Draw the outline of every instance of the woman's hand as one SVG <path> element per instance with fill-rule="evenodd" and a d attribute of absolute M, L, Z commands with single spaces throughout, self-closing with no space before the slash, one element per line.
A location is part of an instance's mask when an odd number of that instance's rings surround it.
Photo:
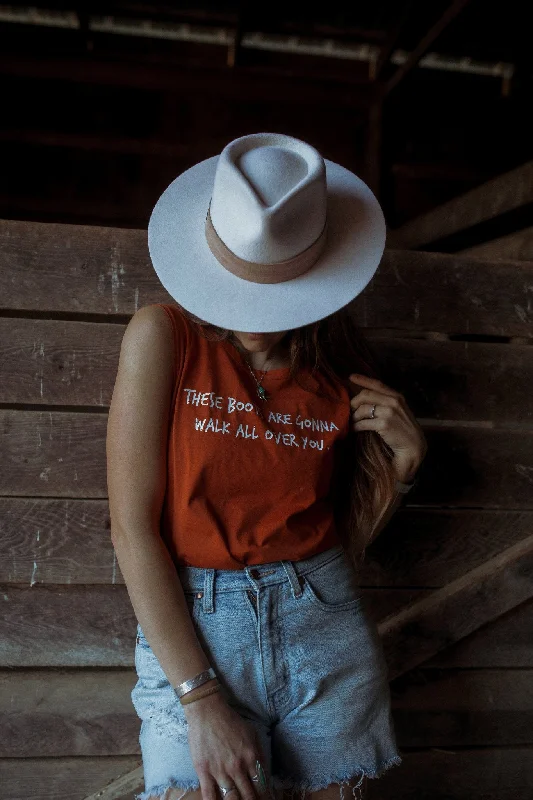
<path fill-rule="evenodd" d="M 359 374 L 353 373 L 349 377 L 353 384 L 364 388 L 351 398 L 350 404 L 352 408 L 352 429 L 357 432 L 363 430 L 373 430 L 377 432 L 393 452 L 392 461 L 396 470 L 396 476 L 399 481 L 406 482 L 412 481 L 427 452 L 427 442 L 423 431 L 408 406 L 402 394 L 392 389 L 379 380 Z M 371 418 L 371 408 L 375 405 L 374 418 Z"/>
<path fill-rule="evenodd" d="M 222 796 L 217 784 L 224 787 L 236 786 L 236 790 L 227 794 L 227 800 L 256 800 L 261 795 L 261 789 L 258 783 L 251 781 L 251 776 L 256 775 L 256 763 L 258 759 L 269 782 L 268 764 L 254 728 L 234 710 L 220 694 L 216 693 L 185 706 L 188 725 L 188 738 L 192 761 L 200 781 L 203 800 L 221 800 Z M 266 800 L 271 796 L 267 786 L 262 795 Z"/>

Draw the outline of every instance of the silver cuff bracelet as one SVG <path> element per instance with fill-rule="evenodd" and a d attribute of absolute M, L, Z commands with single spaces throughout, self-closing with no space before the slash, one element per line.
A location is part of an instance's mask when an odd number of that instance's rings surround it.
<path fill-rule="evenodd" d="M 214 669 L 210 667 L 209 669 L 200 673 L 191 679 L 185 681 L 174 688 L 178 698 L 208 681 L 217 677 Z"/>

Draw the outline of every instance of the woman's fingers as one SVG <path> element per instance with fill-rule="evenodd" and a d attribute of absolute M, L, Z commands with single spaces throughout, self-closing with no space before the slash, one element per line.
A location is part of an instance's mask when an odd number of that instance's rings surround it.
<path fill-rule="evenodd" d="M 197 770 L 196 770 L 199 778 L 201 791 L 202 800 L 221 800 L 222 795 L 213 776 L 207 772 Z M 226 783 L 221 782 L 221 785 L 226 786 L 230 786 L 232 782 L 230 781 Z M 229 794 L 234 795 L 231 800 L 239 800 L 235 797 L 236 792 L 232 792 Z M 228 795 L 228 800 L 231 798 Z"/>
<path fill-rule="evenodd" d="M 354 421 L 358 421 L 369 418 L 369 419 L 373 419 L 371 414 L 373 406 L 373 404 L 362 404 L 352 412 L 352 417 Z M 377 414 L 377 403 L 376 405 L 375 414 Z"/>
<path fill-rule="evenodd" d="M 378 379 L 353 373 L 349 378 L 353 384 L 360 387 L 364 390 L 377 391 L 385 395 L 392 397 L 400 397 L 401 394 Z"/>
<path fill-rule="evenodd" d="M 394 408 L 398 408 L 403 407 L 403 396 L 401 395 L 394 396 L 373 390 L 364 389 L 351 399 L 350 404 L 353 410 L 357 410 L 362 405 L 374 404 Z"/>
<path fill-rule="evenodd" d="M 254 788 L 254 785 L 251 781 L 249 776 L 242 772 L 234 775 L 234 782 L 237 787 L 237 792 L 242 800 L 257 800 L 257 794 Z M 233 796 L 231 800 L 236 800 Z M 232 792 L 231 794 L 233 795 L 236 793 Z"/>
<path fill-rule="evenodd" d="M 233 782 L 237 786 L 237 790 L 242 800 L 257 800 L 258 796 L 264 798 L 269 796 L 270 792 L 266 770 L 266 766 L 262 752 L 258 755 L 253 754 L 242 758 L 240 768 L 235 771 L 229 785 Z M 251 778 L 257 775 L 260 780 L 252 782 Z M 231 800 L 236 800 L 232 796 Z M 262 748 L 258 748 L 259 752 Z"/>

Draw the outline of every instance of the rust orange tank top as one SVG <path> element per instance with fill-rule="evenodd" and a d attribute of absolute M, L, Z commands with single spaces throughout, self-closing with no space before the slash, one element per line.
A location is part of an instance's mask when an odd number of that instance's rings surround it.
<path fill-rule="evenodd" d="M 264 402 L 258 397 L 256 385 L 240 352 L 230 342 L 206 340 L 178 307 L 159 303 L 172 320 L 175 342 L 175 377 L 167 455 L 167 486 L 161 518 L 161 533 L 175 564 L 222 569 L 236 569 L 281 560 L 299 560 L 321 552 L 341 542 L 335 526 L 330 490 L 337 444 L 349 434 L 351 413 L 349 392 L 341 382 L 333 384 L 323 373 L 312 375 L 309 370 L 301 381 L 306 387 L 320 384 L 339 401 L 318 397 L 289 378 L 289 367 L 268 371 L 261 383 L 272 398 Z"/>

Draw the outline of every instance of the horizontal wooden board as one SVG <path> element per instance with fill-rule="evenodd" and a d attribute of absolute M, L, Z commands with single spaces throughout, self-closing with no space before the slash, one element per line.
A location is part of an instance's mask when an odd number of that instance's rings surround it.
<path fill-rule="evenodd" d="M 410 408 L 417 418 L 470 421 L 493 421 L 500 425 L 533 424 L 533 349 L 531 345 L 411 339 L 402 337 L 390 338 L 373 336 L 371 344 L 382 365 L 385 383 L 402 392 Z"/>
<path fill-rule="evenodd" d="M 394 680 L 391 685 L 392 707 L 399 747 L 441 747 L 533 744 L 533 669 L 493 670 L 444 670 L 416 669 Z"/>
<path fill-rule="evenodd" d="M 2 378 L 0 389 L 0 402 L 72 407 L 77 406 L 109 408 L 117 373 L 121 342 L 126 326 L 122 324 L 52 320 L 0 318 L 0 358 Z"/>
<path fill-rule="evenodd" d="M 461 507 L 480 506 L 491 508 L 532 508 L 531 479 L 533 472 L 533 429 L 513 430 L 482 423 L 462 426 L 453 423 L 439 425 L 436 420 L 422 424 L 429 444 L 428 453 L 419 473 L 419 482 L 410 495 L 410 503 Z M 107 430 L 107 414 L 76 412 L 52 412 L 9 409 L 0 411 L 0 495 L 102 498 L 107 496 L 105 445 Z"/>
<path fill-rule="evenodd" d="M 109 671 L 80 669 L 68 671 L 34 670 L 0 671 L 0 758 L 12 757 L 25 758 L 33 757 L 88 756 L 102 755 L 109 756 L 141 754 L 138 740 L 140 723 L 130 696 L 137 679 L 135 669 Z"/>
<path fill-rule="evenodd" d="M 106 785 L 116 780 L 122 775 L 127 775 L 134 771 L 135 778 L 130 782 L 130 788 L 124 793 L 113 795 L 113 800 L 134 800 L 134 794 L 143 790 L 143 773 L 140 755 L 116 757 L 42 758 L 8 759 L 0 759 L 0 773 L 2 777 L 2 800 L 83 800 L 91 794 L 99 791 Z M 102 795 L 101 800 L 107 800 L 106 796 Z"/>
<path fill-rule="evenodd" d="M 436 588 L 458 577 L 533 532 L 533 511 L 517 511 L 470 509 L 443 509 L 410 507 L 406 505 L 398 509 L 388 524 L 367 549 L 359 577 L 361 585 L 368 587 L 407 587 Z M 0 582 L 31 586 L 53 584 L 124 584 L 110 535 L 108 500 L 83 500 L 64 498 L 0 498 L 0 518 L 2 522 L 2 535 L 0 539 Z"/>
<path fill-rule="evenodd" d="M 528 747 L 489 748 L 479 749 L 430 749 L 403 753 L 403 763 L 391 769 L 378 780 L 368 780 L 368 800 L 478 800 L 530 800 L 530 788 L 533 784 L 533 766 L 532 749 Z M 139 757 L 125 757 L 45 758 L 25 759 L 22 766 L 19 759 L 3 759 L 0 763 L 5 798 L 11 800 L 81 800 L 91 793 L 95 793 L 111 780 L 131 771 L 139 764 Z M 125 794 L 113 796 L 113 800 L 133 800 L 134 792 L 141 792 L 143 785 L 140 767 L 138 787 Z"/>
<path fill-rule="evenodd" d="M 0 672 L 0 758 L 130 755 L 140 753 L 138 738 L 140 722 L 131 700 L 131 692 L 138 677 L 134 670 L 80 670 L 67 671 L 23 670 Z M 399 747 L 477 746 L 533 744 L 533 670 L 424 670 L 409 673 L 391 684 L 392 711 Z"/>
<path fill-rule="evenodd" d="M 533 781 L 533 750 L 529 747 L 510 747 L 492 748 L 477 749 L 433 749 L 403 754 L 403 763 L 387 772 L 379 780 L 369 781 L 368 800 L 449 800 L 530 800 Z"/>
<path fill-rule="evenodd" d="M 148 256 L 146 231 L 74 225 L 66 225 L 6 220 L 0 223 L 0 295 L 3 309 L 34 312 L 131 316 L 137 308 L 156 302 L 173 302 L 160 284 Z M 532 269 L 529 262 L 511 261 L 484 262 L 458 256 L 387 250 L 375 277 L 349 307 L 362 327 L 390 327 L 451 333 L 474 333 L 516 336 L 532 336 L 533 308 L 530 303 L 532 287 Z"/>
<path fill-rule="evenodd" d="M 533 423 L 533 349 L 530 345 L 427 340 L 383 333 L 370 329 L 368 338 L 382 367 L 385 382 L 403 392 L 416 417 L 455 420 L 493 420 L 501 424 Z M 68 407 L 93 406 L 108 409 L 111 401 L 125 325 L 79 321 L 0 318 L 0 362 L 2 366 L 2 380 L 0 384 L 0 402 Z"/>
<path fill-rule="evenodd" d="M 64 586 L 23 588 L 3 584 L 0 588 L 0 666 L 10 667 L 35 666 L 65 667 L 82 666 L 131 667 L 134 662 L 135 636 L 137 621 L 125 586 Z"/>
<path fill-rule="evenodd" d="M 125 586 L 94 586 L 17 587 L 4 584 L 0 586 L 1 613 L 0 618 L 0 667 L 133 667 L 136 625 L 137 621 Z M 533 662 L 533 642 L 529 633 L 533 628 L 533 602 L 528 601 L 467 636 L 463 640 L 425 661 L 424 665 L 442 667 L 497 667 L 530 666 Z M 365 606 L 371 618 L 377 623 L 395 611 L 399 611 L 418 598 L 427 597 L 432 590 L 407 589 L 363 589 Z"/>
<path fill-rule="evenodd" d="M 0 539 L 0 582 L 32 585 L 39 584 L 107 584 L 124 583 L 110 535 L 109 507 L 107 500 L 95 500 L 23 498 L 0 498 L 0 516 L 2 531 Z"/>

